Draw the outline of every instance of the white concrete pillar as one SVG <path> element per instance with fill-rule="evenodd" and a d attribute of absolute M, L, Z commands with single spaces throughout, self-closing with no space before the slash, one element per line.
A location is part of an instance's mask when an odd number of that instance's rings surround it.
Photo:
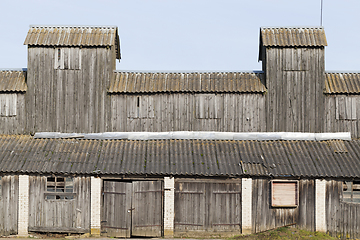
<path fill-rule="evenodd" d="M 174 233 L 174 189 L 175 191 L 174 184 L 175 182 L 173 177 L 164 177 L 164 228 L 164 236 L 167 237 L 173 237 Z"/>
<path fill-rule="evenodd" d="M 102 184 L 101 178 L 92 176 L 91 179 L 91 219 L 90 223 L 91 233 L 93 235 L 100 235 L 101 225 L 101 182 Z"/>
<path fill-rule="evenodd" d="M 242 193 L 241 191 L 242 197 L 242 234 L 251 234 L 252 232 L 252 179 L 250 178 L 242 178 Z"/>
<path fill-rule="evenodd" d="M 18 235 L 23 237 L 28 236 L 29 215 L 29 176 L 27 175 L 19 175 L 19 186 L 18 207 Z"/>
<path fill-rule="evenodd" d="M 326 232 L 326 204 L 325 198 L 326 188 L 326 181 L 322 179 L 316 179 L 315 182 L 315 230 L 321 232 Z"/>

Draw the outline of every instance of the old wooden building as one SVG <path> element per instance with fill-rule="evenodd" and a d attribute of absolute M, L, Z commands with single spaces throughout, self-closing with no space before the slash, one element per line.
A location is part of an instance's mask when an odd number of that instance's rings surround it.
<path fill-rule="evenodd" d="M 0 231 L 4 234 L 23 234 L 29 231 L 41 232 L 100 233 L 107 236 L 127 237 L 134 236 L 224 236 L 261 231 L 291 224 L 307 230 L 326 231 L 335 236 L 359 238 L 360 170 L 359 154 L 360 141 L 350 139 L 350 134 L 332 134 L 327 136 L 311 134 L 293 134 L 243 135 L 235 133 L 220 134 L 214 133 L 211 138 L 203 132 L 181 138 L 177 135 L 151 135 L 138 141 L 136 134 L 116 135 L 90 134 L 81 135 L 51 134 L 46 135 L 37 134 L 33 137 L 28 135 L 2 135 L 0 139 L 1 201 Z M 232 140 L 238 138 L 259 140 Z"/>
<path fill-rule="evenodd" d="M 346 73 L 326 72 L 324 54 L 327 43 L 323 27 L 299 28 L 260 28 L 260 38 L 259 59 L 262 63 L 263 71 L 244 72 L 129 72 L 115 69 L 115 61 L 120 58 L 120 44 L 117 27 L 57 26 L 31 26 L 24 44 L 28 45 L 28 68 L 16 70 L 0 70 L 0 122 L 0 134 L 32 134 L 36 132 L 90 133 L 122 131 L 126 132 L 147 131 L 155 132 L 170 131 L 269 132 L 351 132 L 352 137 L 359 138 L 357 112 L 358 104 L 357 97 L 360 92 L 359 73 Z"/>
<path fill-rule="evenodd" d="M 24 43 L 28 48 L 28 65 L 26 69 L 5 69 L 0 71 L 0 235 L 26 235 L 30 232 L 90 233 L 118 237 L 143 236 L 147 237 L 174 236 L 224 236 L 259 232 L 286 225 L 293 225 L 303 229 L 322 231 L 344 238 L 360 238 L 360 144 L 359 140 L 360 92 L 360 74 L 354 73 L 326 72 L 324 56 L 327 43 L 323 27 L 260 28 L 259 59 L 262 63 L 262 70 L 249 72 L 150 72 L 116 70 L 115 62 L 120 59 L 120 43 L 117 26 L 31 26 Z"/>

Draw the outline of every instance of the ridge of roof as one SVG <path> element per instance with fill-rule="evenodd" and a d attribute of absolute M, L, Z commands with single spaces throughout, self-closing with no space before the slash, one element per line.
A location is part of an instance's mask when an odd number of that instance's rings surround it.
<path fill-rule="evenodd" d="M 27 71 L 27 68 L 0 68 L 0 71 Z"/>
<path fill-rule="evenodd" d="M 105 26 L 97 25 L 29 25 L 30 28 L 117 28 L 117 26 L 113 25 L 103 25 Z"/>
<path fill-rule="evenodd" d="M 115 73 L 176 73 L 180 74 L 187 73 L 212 73 L 249 73 L 260 74 L 265 72 L 261 70 L 222 70 L 224 71 L 218 70 L 114 70 Z"/>
<path fill-rule="evenodd" d="M 336 70 L 331 70 L 329 71 L 325 71 L 325 74 L 360 74 L 360 71 L 352 71 Z"/>
<path fill-rule="evenodd" d="M 262 26 L 259 28 L 264 29 L 302 29 L 300 28 L 307 29 L 324 29 L 324 27 L 322 26 L 285 26 L 287 27 L 281 26 Z"/>

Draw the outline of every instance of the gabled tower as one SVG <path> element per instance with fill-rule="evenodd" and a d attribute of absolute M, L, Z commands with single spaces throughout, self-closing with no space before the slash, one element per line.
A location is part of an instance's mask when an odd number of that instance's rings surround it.
<path fill-rule="evenodd" d="M 266 113 L 267 131 L 312 132 L 323 132 L 324 115 L 324 93 L 325 71 L 324 48 L 327 44 L 324 29 L 321 27 L 278 28 L 272 27 L 264 27 L 260 29 L 260 40 L 259 59 L 262 63 L 265 76 L 265 83 L 267 88 L 266 105 Z"/>
<path fill-rule="evenodd" d="M 120 59 L 120 47 L 117 27 L 65 26 L 31 26 L 24 44 L 28 46 L 28 66 L 27 81 L 28 89 L 26 95 L 27 122 L 26 127 L 27 132 L 51 131 L 64 132 L 102 132 L 107 130 L 110 107 L 110 99 L 106 92 L 116 67 L 115 63 L 116 59 Z"/>

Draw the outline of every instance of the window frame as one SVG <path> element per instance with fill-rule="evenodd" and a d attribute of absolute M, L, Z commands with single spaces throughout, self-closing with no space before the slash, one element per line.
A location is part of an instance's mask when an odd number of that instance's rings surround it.
<path fill-rule="evenodd" d="M 354 189 L 355 189 L 357 190 L 355 191 L 360 193 L 360 180 L 352 180 L 350 181 L 343 181 L 342 184 L 342 202 L 346 203 L 359 204 L 360 204 L 360 196 L 357 198 L 355 198 L 359 200 L 357 201 L 353 202 L 354 194 Z M 350 200 L 349 202 L 349 198 L 345 198 L 344 195 L 345 195 L 344 193 L 348 191 L 344 190 L 345 186 L 347 187 L 347 184 L 345 183 L 350 183 L 351 185 Z M 354 187 L 354 182 L 356 182 L 358 183 L 355 183 L 355 188 Z"/>
<path fill-rule="evenodd" d="M 299 181 L 297 180 L 280 180 L 276 179 L 278 180 L 271 180 L 270 184 L 271 198 L 271 207 L 276 208 L 295 208 L 299 206 Z M 295 192 L 294 190 L 295 196 L 294 195 L 295 200 L 295 205 L 280 205 L 275 203 L 277 202 L 274 202 L 274 183 L 295 183 Z"/>
<path fill-rule="evenodd" d="M 46 183 L 44 195 L 44 199 L 47 201 L 70 201 L 75 199 L 77 194 L 74 191 L 74 177 L 68 176 L 47 176 L 46 179 Z M 67 187 L 71 187 L 71 192 L 66 192 Z M 71 184 L 65 184 L 68 182 L 67 179 L 72 179 Z M 54 191 L 49 191 L 49 187 L 54 187 Z M 54 179 L 54 181 L 49 181 L 49 177 L 50 178 Z M 57 189 L 63 189 L 63 191 L 57 191 Z M 58 179 L 65 179 L 62 181 L 58 181 Z M 68 200 L 67 197 L 71 197 Z"/>

